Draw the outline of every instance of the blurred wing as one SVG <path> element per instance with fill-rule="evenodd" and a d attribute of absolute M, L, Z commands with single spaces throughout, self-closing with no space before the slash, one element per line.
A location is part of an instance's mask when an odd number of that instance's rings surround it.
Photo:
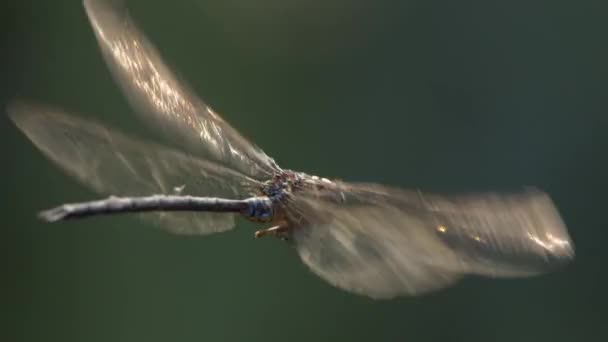
<path fill-rule="evenodd" d="M 447 197 L 432 195 L 421 195 L 421 204 L 425 209 L 425 215 L 439 239 L 458 255 L 460 260 L 466 264 L 465 272 L 492 277 L 518 277 L 545 273 L 563 265 L 574 257 L 574 248 L 566 227 L 550 197 L 541 191 L 532 189 L 524 192 L 508 194 L 490 194 Z"/>
<path fill-rule="evenodd" d="M 302 260 L 315 273 L 333 285 L 352 292 L 376 298 L 391 298 L 402 294 L 414 295 L 438 289 L 452 284 L 460 277 L 461 273 L 452 271 L 458 268 L 456 255 L 425 229 L 424 224 L 417 217 L 404 215 L 400 210 L 394 207 L 361 206 L 346 208 L 337 205 L 325 203 L 321 205 L 309 202 L 304 212 L 313 216 L 308 225 L 291 230 L 292 234 L 291 239 L 294 243 Z"/>
<path fill-rule="evenodd" d="M 328 200 L 326 196 L 303 196 L 294 200 L 291 215 L 307 222 L 292 232 L 292 238 L 302 259 L 314 272 L 334 285 L 344 289 L 375 298 L 388 298 L 401 295 L 415 295 L 435 290 L 450 285 L 464 274 L 476 274 L 495 277 L 522 276 L 545 272 L 572 258 L 574 254 L 569 236 L 553 204 L 545 194 L 535 191 L 511 195 L 488 194 L 472 196 L 446 197 L 434 195 L 423 196 L 416 192 L 399 191 L 378 186 L 356 185 L 343 183 L 338 191 L 340 200 Z"/>
<path fill-rule="evenodd" d="M 124 8 L 111 0 L 85 0 L 84 4 L 105 60 L 117 81 L 130 102 L 146 122 L 152 122 L 169 134 L 170 138 L 179 139 L 180 146 L 188 146 L 194 148 L 193 152 L 201 153 L 206 158 L 210 158 L 258 179 L 265 179 L 277 169 L 276 163 L 260 149 L 250 143 L 200 99 L 180 80 L 176 78 L 161 58 L 158 51 L 138 29 Z"/>
<path fill-rule="evenodd" d="M 222 196 L 233 198 L 249 194 L 258 183 L 237 172 L 203 160 L 193 158 L 165 147 L 132 139 L 92 122 L 69 116 L 57 109 L 35 105 L 23 104 L 14 104 L 9 110 L 11 118 L 30 140 L 49 158 L 71 175 L 97 192 L 114 195 L 127 196 L 180 193 L 204 196 Z M 233 228 L 235 218 L 229 214 L 197 213 L 145 213 L 143 217 L 152 218 L 164 228 L 174 233 L 189 234 L 204 234 L 223 231 Z"/>

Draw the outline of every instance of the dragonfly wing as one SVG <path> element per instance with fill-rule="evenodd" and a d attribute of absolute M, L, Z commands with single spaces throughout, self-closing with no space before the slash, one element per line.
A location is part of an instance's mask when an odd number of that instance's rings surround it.
<path fill-rule="evenodd" d="M 511 194 L 484 194 L 461 196 L 424 195 L 414 191 L 402 191 L 375 185 L 356 185 L 343 183 L 338 191 L 339 195 L 331 201 L 325 196 L 301 196 L 293 205 L 298 216 L 307 220 L 303 227 L 293 231 L 293 239 L 303 260 L 313 271 L 341 288 L 379 298 L 401 295 L 415 295 L 447 286 L 464 274 L 473 274 L 495 277 L 520 277 L 547 272 L 572 259 L 574 255 L 573 246 L 564 224 L 549 197 L 540 191 L 529 191 Z"/>
<path fill-rule="evenodd" d="M 239 197 L 254 191 L 253 187 L 259 186 L 257 182 L 237 172 L 207 161 L 195 158 L 166 147 L 133 139 L 95 123 L 67 115 L 60 110 L 39 105 L 20 103 L 9 108 L 10 117 L 24 133 L 45 155 L 78 180 L 99 193 L 123 196 L 135 196 L 157 194 L 172 194 L 179 193 L 208 196 Z M 197 213 L 153 213 L 141 215 L 152 220 L 171 232 L 185 234 L 204 234 L 228 230 L 234 226 L 234 216 L 229 214 Z"/>
<path fill-rule="evenodd" d="M 291 237 L 303 262 L 315 273 L 337 287 L 374 298 L 390 298 L 401 295 L 416 295 L 445 287 L 453 283 L 460 278 L 462 272 L 456 272 L 458 260 L 453 252 L 426 229 L 425 222 L 414 216 L 404 215 L 398 208 L 390 206 L 352 206 L 346 207 L 329 203 L 318 204 L 308 200 L 307 203 L 299 203 L 300 208 L 306 208 L 302 212 L 312 217 L 305 226 L 291 230 Z"/>
<path fill-rule="evenodd" d="M 517 193 L 505 194 L 492 193 L 472 195 L 454 196 L 421 195 L 421 204 L 425 209 L 428 220 L 440 240 L 456 253 L 466 265 L 465 272 L 492 277 L 519 277 L 546 273 L 570 261 L 574 256 L 574 247 L 565 225 L 553 202 L 546 193 L 533 189 Z"/>
<path fill-rule="evenodd" d="M 260 149 L 250 143 L 191 91 L 182 80 L 178 79 L 163 61 L 159 53 L 153 45 L 137 27 L 124 8 L 111 0 L 84 0 L 85 8 L 104 57 L 114 77 L 133 106 L 146 122 L 153 122 L 173 139 L 179 139 L 180 146 L 192 147 L 194 153 L 200 153 L 206 158 L 210 158 L 258 179 L 265 179 L 277 169 L 276 163 Z"/>

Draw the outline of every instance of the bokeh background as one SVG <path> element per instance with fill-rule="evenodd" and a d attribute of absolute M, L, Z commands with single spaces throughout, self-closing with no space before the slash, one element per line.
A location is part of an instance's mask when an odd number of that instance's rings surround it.
<path fill-rule="evenodd" d="M 224 0 L 220 1 L 186 0 L 164 1 L 128 0 L 132 15 L 169 61 L 200 95 L 246 136 L 275 158 L 284 167 L 352 181 L 369 181 L 433 191 L 499 190 L 535 185 L 549 192 L 559 207 L 577 246 L 577 260 L 566 269 L 546 276 L 523 280 L 492 280 L 469 278 L 453 288 L 424 297 L 375 301 L 336 290 L 309 272 L 289 247 L 273 239 L 253 240 L 254 225 L 240 220 L 235 231 L 203 238 L 174 237 L 127 216 L 51 225 L 36 220 L 36 211 L 67 201 L 92 199 L 94 195 L 59 171 L 28 142 L 4 115 L 0 116 L 1 158 L 1 320 L 0 341 L 535 341 L 608 341 L 606 281 L 608 130 L 608 2 L 601 0 L 563 1 L 500 1 Z M 5 0 L 1 12 L 0 106 L 15 98 L 35 99 L 92 117 L 131 133 L 148 134 L 129 108 L 105 67 L 79 0 Z"/>

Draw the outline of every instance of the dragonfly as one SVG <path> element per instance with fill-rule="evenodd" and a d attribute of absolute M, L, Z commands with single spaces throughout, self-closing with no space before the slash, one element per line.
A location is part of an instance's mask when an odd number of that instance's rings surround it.
<path fill-rule="evenodd" d="M 574 259 L 574 246 L 559 212 L 548 194 L 536 188 L 524 188 L 518 191 L 445 194 L 423 192 L 378 184 L 332 180 L 282 168 L 261 149 L 247 140 L 195 94 L 182 79 L 177 77 L 163 60 L 160 53 L 137 26 L 124 5 L 108 0 L 84 0 L 84 7 L 106 64 L 134 110 L 146 124 L 151 123 L 177 146 L 135 138 L 91 120 L 72 115 L 59 108 L 33 102 L 17 101 L 8 107 L 9 117 L 45 156 L 82 184 L 107 197 L 99 200 L 66 204 L 41 212 L 40 217 L 48 222 L 132 212 L 174 234 L 203 235 L 228 231 L 234 227 L 239 216 L 264 226 L 255 232 L 255 237 L 274 236 L 292 245 L 303 262 L 314 273 L 336 287 L 356 294 L 379 299 L 421 295 L 451 286 L 467 275 L 495 278 L 529 277 L 555 271 Z"/>

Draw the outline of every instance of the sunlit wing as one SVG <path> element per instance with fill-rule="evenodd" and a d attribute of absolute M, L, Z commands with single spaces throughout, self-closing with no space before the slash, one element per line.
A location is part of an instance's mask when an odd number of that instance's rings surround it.
<path fill-rule="evenodd" d="M 61 110 L 39 105 L 19 103 L 9 107 L 10 117 L 24 133 L 44 154 L 72 176 L 99 193 L 121 196 L 130 196 L 179 193 L 214 197 L 241 198 L 254 192 L 259 183 L 237 172 L 207 161 L 201 160 L 156 144 L 135 140 L 93 122 L 66 115 Z M 143 217 L 152 219 L 166 229 L 174 233 L 187 234 L 204 234 L 228 230 L 234 226 L 234 217 L 230 214 L 196 213 L 145 213 Z"/>
<path fill-rule="evenodd" d="M 337 287 L 376 298 L 388 298 L 401 295 L 415 295 L 435 290 L 450 285 L 463 275 L 472 274 L 495 277 L 513 277 L 533 275 L 551 270 L 572 259 L 574 255 L 573 247 L 565 226 L 549 197 L 539 191 L 528 191 L 511 195 L 492 194 L 457 196 L 424 195 L 416 192 L 401 191 L 373 185 L 356 185 L 343 183 L 340 188 L 344 193 L 333 198 L 341 201 L 320 200 L 317 194 L 293 199 L 291 215 L 306 219 L 302 227 L 292 231 L 292 239 L 303 261 L 317 274 Z"/>
<path fill-rule="evenodd" d="M 268 178 L 277 168 L 276 163 L 260 149 L 250 143 L 191 91 L 182 80 L 178 79 L 163 61 L 159 53 L 152 44 L 136 26 L 126 11 L 117 1 L 107 0 L 84 0 L 85 7 L 104 57 L 116 80 L 133 106 L 145 121 L 155 124 L 168 134 L 170 138 L 177 139 L 181 147 L 191 147 L 194 152 L 205 158 L 210 158 L 259 180 Z"/>

